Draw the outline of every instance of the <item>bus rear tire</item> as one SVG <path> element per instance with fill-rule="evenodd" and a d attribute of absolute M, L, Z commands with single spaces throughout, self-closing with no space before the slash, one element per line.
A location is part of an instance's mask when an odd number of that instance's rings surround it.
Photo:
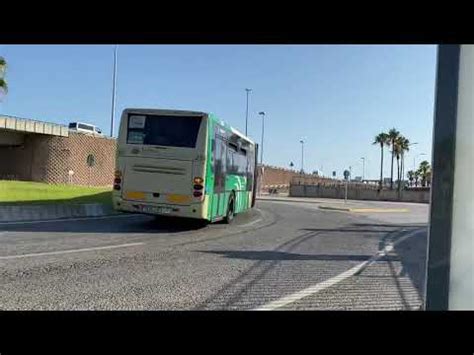
<path fill-rule="evenodd" d="M 231 224 L 234 218 L 235 214 L 234 215 L 235 207 L 235 202 L 234 204 L 235 199 L 233 194 L 232 194 L 229 199 L 227 211 L 226 215 L 224 219 L 224 223 L 229 224 Z"/>

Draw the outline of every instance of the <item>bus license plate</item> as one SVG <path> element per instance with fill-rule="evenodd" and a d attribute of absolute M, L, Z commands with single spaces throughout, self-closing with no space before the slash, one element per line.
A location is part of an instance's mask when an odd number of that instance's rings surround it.
<path fill-rule="evenodd" d="M 165 207 L 147 206 L 142 206 L 142 212 L 147 213 L 157 213 L 164 214 L 169 213 L 172 211 L 171 208 Z"/>

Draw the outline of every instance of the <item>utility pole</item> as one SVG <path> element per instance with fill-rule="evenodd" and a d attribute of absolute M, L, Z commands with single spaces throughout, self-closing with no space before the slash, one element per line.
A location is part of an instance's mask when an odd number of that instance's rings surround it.
<path fill-rule="evenodd" d="M 264 126 L 265 116 L 265 112 L 261 111 L 260 113 L 259 111 L 259 115 L 261 115 L 262 119 L 262 127 L 261 144 L 261 148 L 260 146 L 261 154 L 261 158 L 260 162 L 263 167 L 263 155 L 264 137 Z"/>
<path fill-rule="evenodd" d="M 249 103 L 249 93 L 253 90 L 251 89 L 247 88 L 245 89 L 246 93 L 246 112 L 245 129 L 245 134 L 247 137 L 248 133 L 248 121 Z"/>
<path fill-rule="evenodd" d="M 117 55 L 118 45 L 115 45 L 114 52 L 114 57 L 113 78 L 112 95 L 111 116 L 110 137 L 113 137 L 114 129 L 114 123 L 115 109 L 116 91 L 116 87 L 117 67 Z"/>
<path fill-rule="evenodd" d="M 301 154 L 301 173 L 305 172 L 304 171 L 304 140 L 300 140 L 301 145 L 302 149 Z"/>

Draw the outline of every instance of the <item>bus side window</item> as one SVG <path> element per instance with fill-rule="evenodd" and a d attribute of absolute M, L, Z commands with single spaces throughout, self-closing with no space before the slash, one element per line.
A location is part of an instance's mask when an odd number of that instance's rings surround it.
<path fill-rule="evenodd" d="M 217 138 L 215 136 L 215 138 L 211 140 L 211 155 L 210 153 L 211 159 L 210 161 L 211 165 L 211 171 L 213 174 L 215 170 L 214 168 L 214 164 L 216 157 L 216 142 Z"/>

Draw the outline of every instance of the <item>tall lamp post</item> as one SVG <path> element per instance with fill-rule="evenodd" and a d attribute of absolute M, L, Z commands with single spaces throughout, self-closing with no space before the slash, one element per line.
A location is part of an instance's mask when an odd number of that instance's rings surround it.
<path fill-rule="evenodd" d="M 260 149 L 261 153 L 261 157 L 260 162 L 262 166 L 263 164 L 263 155 L 264 137 L 264 127 L 265 117 L 265 113 L 266 112 L 262 111 L 258 114 L 261 115 L 262 119 L 262 128 L 261 141 L 261 145 Z"/>
<path fill-rule="evenodd" d="M 422 156 L 426 155 L 425 153 L 421 153 L 419 154 L 415 156 L 414 155 L 413 162 L 413 171 L 416 171 L 416 158 Z"/>
<path fill-rule="evenodd" d="M 365 179 L 365 157 L 361 157 L 361 159 L 363 163 L 363 168 L 362 177 L 362 181 L 366 180 Z"/>
<path fill-rule="evenodd" d="M 111 115 L 110 137 L 113 137 L 114 127 L 115 106 L 116 94 L 116 87 L 117 67 L 117 55 L 118 45 L 115 45 L 114 52 L 114 57 L 113 78 L 112 94 Z"/>
<path fill-rule="evenodd" d="M 304 171 L 304 140 L 302 140 L 304 139 L 300 140 L 301 146 L 301 173 L 305 172 Z"/>
<path fill-rule="evenodd" d="M 246 113 L 245 130 L 245 134 L 247 137 L 248 133 L 248 120 L 249 102 L 249 93 L 253 90 L 251 89 L 247 88 L 245 89 L 246 93 Z"/>

